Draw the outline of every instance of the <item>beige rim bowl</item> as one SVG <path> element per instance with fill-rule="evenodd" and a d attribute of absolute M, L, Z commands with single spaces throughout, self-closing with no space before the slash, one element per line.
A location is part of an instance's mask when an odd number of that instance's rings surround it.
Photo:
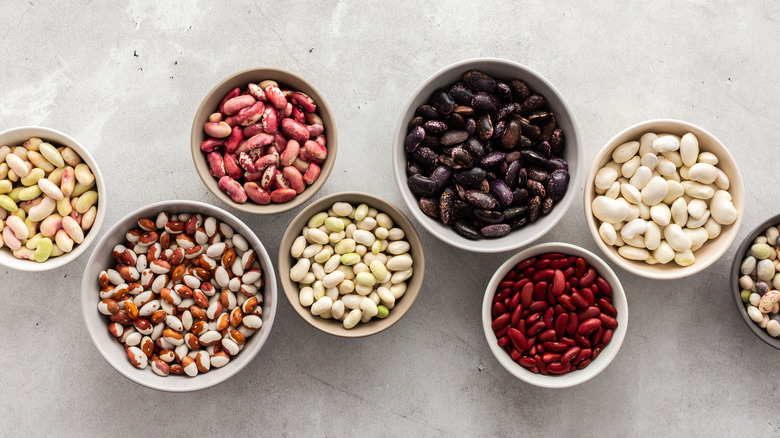
<path fill-rule="evenodd" d="M 264 215 L 286 212 L 304 204 L 316 194 L 325 183 L 335 163 L 338 146 L 337 128 L 331 108 L 317 89 L 301 76 L 286 70 L 275 68 L 252 68 L 235 73 L 223 80 L 208 92 L 196 112 L 191 131 L 191 153 L 197 173 L 213 195 L 228 206 L 247 213 Z M 275 203 L 260 205 L 249 200 L 242 204 L 235 202 L 219 188 L 218 180 L 211 176 L 205 154 L 200 149 L 201 144 L 207 137 L 203 129 L 204 124 L 212 113 L 217 112 L 220 102 L 229 91 L 237 87 L 244 89 L 250 81 L 255 83 L 268 79 L 275 80 L 282 86 L 306 93 L 316 102 L 318 115 L 323 119 L 328 155 L 321 165 L 321 172 L 317 180 L 289 202 L 279 204 Z"/>
<path fill-rule="evenodd" d="M 287 298 L 298 315 L 311 325 L 324 332 L 336 336 L 352 338 L 369 336 L 387 329 L 396 323 L 409 311 L 420 292 L 422 286 L 425 268 L 425 261 L 421 241 L 412 224 L 398 208 L 382 199 L 365 193 L 355 192 L 341 192 L 324 197 L 307 205 L 291 222 L 281 240 L 278 265 L 281 284 Z M 335 320 L 327 320 L 311 314 L 310 308 L 302 306 L 299 301 L 299 289 L 297 283 L 290 280 L 289 273 L 296 260 L 290 255 L 290 249 L 294 240 L 298 237 L 310 218 L 317 213 L 328 210 L 336 202 L 347 202 L 354 205 L 363 203 L 389 215 L 396 226 L 404 230 L 406 234 L 405 239 L 410 243 L 413 260 L 413 275 L 407 282 L 407 291 L 398 301 L 387 317 L 383 319 L 374 318 L 367 323 L 360 323 L 352 329 L 345 329 L 341 321 Z"/>
<path fill-rule="evenodd" d="M 110 228 L 97 244 L 85 268 L 82 281 L 81 300 L 82 315 L 89 335 L 98 351 L 110 365 L 127 378 L 143 386 L 157 390 L 173 392 L 186 392 L 204 389 L 218 384 L 233 376 L 250 363 L 259 352 L 271 333 L 277 306 L 277 293 L 274 268 L 266 251 L 259 239 L 245 224 L 231 214 L 221 209 L 201 202 L 182 200 L 171 200 L 152 204 L 130 213 Z M 182 213 L 200 213 L 205 217 L 210 216 L 228 224 L 238 233 L 245 237 L 250 247 L 255 249 L 263 274 L 264 284 L 262 326 L 258 331 L 247 339 L 244 349 L 222 368 L 213 368 L 207 373 L 191 377 L 184 375 L 159 376 L 152 371 L 149 366 L 142 370 L 137 369 L 130 363 L 123 347 L 108 331 L 109 318 L 98 311 L 99 293 L 98 275 L 103 270 L 114 265 L 112 254 L 113 247 L 124 242 L 126 232 L 132 228 L 137 228 L 137 220 L 145 217 L 154 219 L 161 210 L 175 214 Z"/>
<path fill-rule="evenodd" d="M 594 160 L 587 176 L 584 192 L 584 200 L 585 216 L 589 231 L 602 252 L 618 266 L 637 275 L 649 278 L 665 280 L 687 277 L 705 269 L 723 256 L 736 237 L 745 212 L 745 199 L 743 181 L 737 164 L 727 148 L 712 134 L 700 127 L 683 121 L 667 119 L 659 119 L 646 121 L 629 127 L 612 138 L 601 150 Z M 616 246 L 610 246 L 603 242 L 598 232 L 599 222 L 592 214 L 591 204 L 596 195 L 594 181 L 596 173 L 611 160 L 612 151 L 618 146 L 628 141 L 637 140 L 646 132 L 675 134 L 681 136 L 689 132 L 693 133 L 698 139 L 701 152 L 710 152 L 716 155 L 719 160 L 717 167 L 725 173 L 730 181 L 729 192 L 732 196 L 734 204 L 739 213 L 735 224 L 722 227 L 721 235 L 708 241 L 698 250 L 694 252 L 695 261 L 692 265 L 685 267 L 677 265 L 674 261 L 664 264 L 650 265 L 642 261 L 634 261 L 626 259 L 619 255 Z"/>
<path fill-rule="evenodd" d="M 105 182 L 97 163 L 83 146 L 71 137 L 59 131 L 49 128 L 28 126 L 10 129 L 0 133 L 0 145 L 17 146 L 32 137 L 38 137 L 57 146 L 67 146 L 74 150 L 90 168 L 95 177 L 96 188 L 98 192 L 97 215 L 91 228 L 85 235 L 84 243 L 75 246 L 71 252 L 48 260 L 42 263 L 34 261 L 18 259 L 12 255 L 10 249 L 4 245 L 0 250 L 0 265 L 21 271 L 36 272 L 51 270 L 61 267 L 73 261 L 86 251 L 89 246 L 96 240 L 102 226 L 105 217 L 108 201 Z"/>
<path fill-rule="evenodd" d="M 607 368 L 619 351 L 626 334 L 628 322 L 628 308 L 625 291 L 619 279 L 606 262 L 591 252 L 572 244 L 552 242 L 540 244 L 524 249 L 510 258 L 497 269 L 486 289 L 481 310 L 483 331 L 491 351 L 502 366 L 517 378 L 536 386 L 548 388 L 566 388 L 586 382 Z M 536 374 L 516 363 L 506 351 L 498 345 L 496 336 L 492 329 L 492 301 L 499 284 L 507 274 L 521 261 L 531 257 L 550 252 L 558 252 L 583 258 L 598 271 L 599 275 L 609 282 L 612 289 L 612 304 L 618 312 L 617 319 L 619 326 L 614 330 L 612 340 L 586 368 L 561 375 L 549 375 Z"/>

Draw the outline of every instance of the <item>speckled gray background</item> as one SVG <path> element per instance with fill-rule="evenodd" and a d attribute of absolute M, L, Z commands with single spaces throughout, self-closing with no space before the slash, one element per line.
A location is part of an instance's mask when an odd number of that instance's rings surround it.
<path fill-rule="evenodd" d="M 151 202 L 175 198 L 201 200 L 224 207 L 205 188 L 194 171 L 189 152 L 189 133 L 195 110 L 207 90 L 230 73 L 253 66 L 278 66 L 301 73 L 319 88 L 334 110 L 339 125 L 340 149 L 334 171 L 320 195 L 356 188 L 382 196 L 403 208 L 389 165 L 393 130 L 401 109 L 419 83 L 449 64 L 472 57 L 505 57 L 533 68 L 553 82 L 575 111 L 588 161 L 612 135 L 634 123 L 651 118 L 679 118 L 707 128 L 732 150 L 743 172 L 748 200 L 740 237 L 778 210 L 778 60 L 780 56 L 780 5 L 770 1 L 732 2 L 693 1 L 615 2 L 366 2 L 306 1 L 231 2 L 230 7 L 209 1 L 5 1 L 0 4 L 0 129 L 39 124 L 64 131 L 81 142 L 99 163 L 107 182 L 105 230 L 124 215 Z M 630 319 L 627 337 L 613 364 L 591 381 L 571 389 L 545 390 L 520 382 L 503 369 L 491 355 L 480 327 L 480 299 L 493 270 L 512 254 L 475 255 L 446 246 L 419 228 L 428 260 L 424 289 L 408 316 L 386 333 L 352 341 L 322 334 L 301 321 L 282 297 L 272 335 L 254 362 L 228 382 L 194 394 L 176 395 L 145 389 L 122 377 L 103 360 L 85 333 L 78 298 L 83 268 L 92 249 L 64 269 L 33 275 L 0 268 L 0 435 L 180 436 L 207 435 L 327 436 L 624 435 L 779 435 L 780 352 L 765 345 L 744 326 L 728 293 L 727 276 L 735 247 L 707 271 L 679 281 L 654 282 L 617 270 L 629 295 Z M 557 228 L 539 241 L 565 241 L 599 252 L 586 230 L 581 203 L 575 203 Z M 282 232 L 295 211 L 271 218 L 236 214 L 258 233 L 274 261 Z"/>

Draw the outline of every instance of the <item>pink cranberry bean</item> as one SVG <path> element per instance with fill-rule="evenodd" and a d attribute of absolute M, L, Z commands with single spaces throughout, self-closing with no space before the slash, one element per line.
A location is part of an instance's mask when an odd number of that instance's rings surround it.
<path fill-rule="evenodd" d="M 243 172 L 238 162 L 236 155 L 231 153 L 226 153 L 223 157 L 226 175 L 234 179 L 242 178 Z"/>
<path fill-rule="evenodd" d="M 264 131 L 269 134 L 274 134 L 278 131 L 279 125 L 279 114 L 276 108 L 269 105 L 264 110 L 261 123 Z"/>
<path fill-rule="evenodd" d="M 224 144 L 226 153 L 233 153 L 237 150 L 243 139 L 243 132 L 242 128 L 238 126 L 234 126 L 229 137 Z"/>
<path fill-rule="evenodd" d="M 290 138 L 294 139 L 300 143 L 305 143 L 309 138 L 309 133 L 307 128 L 302 124 L 292 119 L 288 118 L 284 118 L 281 122 L 282 132 Z"/>
<path fill-rule="evenodd" d="M 295 167 L 291 166 L 287 166 L 283 168 L 283 177 L 289 182 L 290 188 L 294 189 L 297 195 L 301 193 L 305 190 L 306 185 L 301 174 Z"/>
<path fill-rule="evenodd" d="M 278 158 L 277 154 L 270 153 L 272 154 L 265 155 L 256 160 L 254 164 L 257 171 L 265 169 L 269 166 L 277 164 Z"/>
<path fill-rule="evenodd" d="M 281 155 L 280 159 L 283 166 L 291 166 L 295 160 L 298 156 L 300 149 L 300 144 L 295 140 L 289 140 L 284 150 Z"/>
<path fill-rule="evenodd" d="M 243 188 L 237 181 L 232 178 L 228 176 L 223 176 L 219 181 L 219 187 L 230 196 L 232 200 L 238 203 L 245 203 L 247 199 L 247 195 Z"/>
<path fill-rule="evenodd" d="M 264 205 L 271 203 L 271 198 L 269 194 L 254 182 L 246 182 L 244 185 L 244 189 L 248 197 L 257 204 Z"/>
<path fill-rule="evenodd" d="M 223 98 L 220 103 L 219 107 L 219 111 L 220 113 L 224 113 L 224 106 L 227 101 L 231 99 L 240 95 L 241 95 L 241 90 L 237 87 L 228 92 Z"/>
<path fill-rule="evenodd" d="M 254 83 L 249 83 L 247 88 L 248 88 L 249 93 L 253 96 L 258 100 L 263 102 L 267 102 L 267 98 L 264 92 L 260 86 Z"/>
<path fill-rule="evenodd" d="M 249 154 L 242 152 L 238 154 L 238 160 L 239 164 L 242 168 L 248 172 L 256 172 L 256 167 L 253 161 L 249 155 Z"/>
<path fill-rule="evenodd" d="M 313 140 L 317 143 L 323 147 L 326 147 L 326 137 L 323 135 L 319 135 Z"/>
<path fill-rule="evenodd" d="M 274 138 L 272 135 L 262 132 L 246 140 L 245 146 L 248 150 L 252 150 L 263 146 L 267 146 L 273 142 Z"/>
<path fill-rule="evenodd" d="M 305 125 L 305 117 L 303 111 L 297 106 L 292 106 L 292 111 L 290 117 L 291 118 L 297 122 L 303 125 Z"/>
<path fill-rule="evenodd" d="M 324 123 L 321 117 L 316 113 L 310 112 L 306 112 L 305 115 L 305 119 L 307 124 L 312 125 L 318 124 L 324 126 Z"/>
<path fill-rule="evenodd" d="M 243 136 L 248 138 L 258 134 L 264 131 L 264 128 L 262 122 L 259 122 L 243 127 Z"/>
<path fill-rule="evenodd" d="M 286 108 L 288 104 L 287 99 L 277 85 L 270 84 L 263 90 L 269 101 L 277 110 L 281 110 Z"/>
<path fill-rule="evenodd" d="M 306 126 L 309 132 L 310 138 L 315 138 L 320 135 L 324 133 L 324 129 L 323 125 L 317 124 L 311 124 Z"/>
<path fill-rule="evenodd" d="M 280 117 L 283 118 L 287 118 L 291 117 L 292 111 L 292 104 L 288 103 L 286 107 L 280 111 Z"/>
<path fill-rule="evenodd" d="M 316 181 L 321 171 L 320 166 L 315 163 L 310 163 L 307 170 L 303 175 L 303 179 L 306 184 L 310 185 Z"/>
<path fill-rule="evenodd" d="M 255 172 L 247 172 L 244 174 L 244 178 L 246 182 L 253 182 L 260 181 L 264 172 L 262 171 L 257 171 Z"/>
<path fill-rule="evenodd" d="M 323 161 L 317 158 L 310 155 L 304 147 L 300 150 L 299 154 L 299 158 L 300 158 L 305 161 L 310 162 L 314 162 L 319 164 Z"/>
<path fill-rule="evenodd" d="M 298 157 L 293 161 L 292 165 L 302 173 L 306 172 L 309 168 L 309 162 L 303 160 L 299 157 Z"/>
<path fill-rule="evenodd" d="M 270 196 L 272 201 L 276 203 L 282 203 L 287 202 L 295 197 L 296 193 L 294 189 L 288 188 L 280 188 L 271 192 Z"/>
<path fill-rule="evenodd" d="M 284 188 L 290 188 L 290 183 L 285 178 L 282 171 L 280 171 L 277 169 L 274 175 L 274 185 L 277 189 Z"/>
<path fill-rule="evenodd" d="M 260 185 L 264 190 L 269 190 L 274 181 L 274 179 L 276 172 L 276 165 L 269 165 L 265 170 L 261 179 Z"/>
<path fill-rule="evenodd" d="M 212 152 L 225 145 L 225 140 L 223 139 L 207 138 L 201 145 L 201 151 L 208 153 Z"/>
<path fill-rule="evenodd" d="M 225 176 L 225 170 L 224 161 L 221 154 L 215 151 L 216 152 L 210 152 L 207 156 L 207 161 L 209 165 L 210 173 L 214 178 L 221 178 Z"/>
<path fill-rule="evenodd" d="M 217 138 L 223 138 L 227 137 L 231 134 L 232 130 L 231 126 L 227 123 L 223 121 L 223 122 L 214 123 L 210 122 L 205 123 L 204 130 L 209 136 Z"/>
<path fill-rule="evenodd" d="M 293 92 L 291 95 L 291 99 L 292 103 L 301 107 L 305 112 L 312 113 L 316 112 L 317 109 L 316 104 L 312 98 L 302 92 Z"/>
<path fill-rule="evenodd" d="M 230 116 L 238 114 L 240 110 L 250 106 L 256 102 L 256 99 L 251 95 L 240 95 L 230 99 L 225 102 L 222 113 L 226 115 Z"/>
<path fill-rule="evenodd" d="M 248 107 L 244 108 L 236 115 L 239 125 L 244 126 L 248 126 L 257 123 L 262 117 L 265 106 L 263 102 L 256 102 Z"/>

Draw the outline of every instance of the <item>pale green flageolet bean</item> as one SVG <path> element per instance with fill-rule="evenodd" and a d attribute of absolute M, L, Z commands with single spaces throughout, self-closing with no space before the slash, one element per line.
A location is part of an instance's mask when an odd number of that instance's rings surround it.
<path fill-rule="evenodd" d="M 389 314 L 389 309 L 385 306 L 381 304 L 377 306 L 377 312 L 376 317 L 380 319 L 382 319 L 386 318 Z"/>
<path fill-rule="evenodd" d="M 97 202 L 98 196 L 97 191 L 88 191 L 80 196 L 76 204 L 76 211 L 83 214 L 84 213 Z"/>
<path fill-rule="evenodd" d="M 377 280 L 375 276 L 369 272 L 361 272 L 356 275 L 356 280 L 358 284 L 366 286 L 373 286 Z"/>
<path fill-rule="evenodd" d="M 752 256 L 759 260 L 767 259 L 771 254 L 771 248 L 768 244 L 764 243 L 757 244 L 753 244 L 750 250 Z"/>
<path fill-rule="evenodd" d="M 344 230 L 345 226 L 344 222 L 340 219 L 335 217 L 329 217 L 325 220 L 324 224 L 329 231 L 336 233 L 342 232 Z"/>
<path fill-rule="evenodd" d="M 381 282 L 386 279 L 388 273 L 387 269 L 383 263 L 378 260 L 373 260 L 370 265 L 370 269 L 372 273 L 376 280 Z"/>
<path fill-rule="evenodd" d="M 334 250 L 336 254 L 343 254 L 355 251 L 357 245 L 354 240 L 350 238 L 346 238 L 335 244 Z"/>
<path fill-rule="evenodd" d="M 76 197 L 80 196 L 88 191 L 94 187 L 95 183 L 93 182 L 92 184 L 86 185 L 77 182 L 71 194 L 71 197 Z"/>
<path fill-rule="evenodd" d="M 0 194 L 5 194 L 10 193 L 13 189 L 13 184 L 10 180 L 2 179 L 4 180 L 0 180 Z"/>
<path fill-rule="evenodd" d="M 41 263 L 47 260 L 51 256 L 53 248 L 53 244 L 50 238 L 43 238 L 38 242 L 38 246 L 35 250 L 34 257 L 37 262 Z"/>
<path fill-rule="evenodd" d="M 56 167 L 65 167 L 65 162 L 60 153 L 54 146 L 49 143 L 44 143 L 39 144 L 39 150 L 40 154 Z"/>
<path fill-rule="evenodd" d="M 361 258 L 362 257 L 358 254 L 354 252 L 350 252 L 350 253 L 343 254 L 340 259 L 342 265 L 351 266 L 356 264 L 360 262 Z"/>
<path fill-rule="evenodd" d="M 20 200 L 25 201 L 32 200 L 39 197 L 42 193 L 41 189 L 36 185 L 34 186 L 26 187 L 20 191 L 18 195 Z"/>
<path fill-rule="evenodd" d="M 369 208 L 366 204 L 360 204 L 355 211 L 355 220 L 358 221 L 363 220 L 366 216 L 367 218 Z"/>
<path fill-rule="evenodd" d="M 0 195 L 0 207 L 1 207 L 11 213 L 18 211 L 18 207 L 14 201 L 10 196 L 6 195 Z"/>

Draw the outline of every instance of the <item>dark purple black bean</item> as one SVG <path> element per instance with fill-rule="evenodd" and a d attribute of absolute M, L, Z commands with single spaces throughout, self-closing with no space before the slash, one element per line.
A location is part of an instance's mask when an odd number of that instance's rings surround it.
<path fill-rule="evenodd" d="M 468 239 L 475 240 L 480 239 L 481 235 L 476 229 L 471 226 L 466 222 L 462 220 L 459 220 L 454 223 L 454 230 L 460 235 Z"/>
<path fill-rule="evenodd" d="M 490 115 L 482 115 L 476 119 L 476 132 L 480 139 L 485 140 L 490 139 L 493 135 L 494 131 L 494 127 Z"/>
<path fill-rule="evenodd" d="M 470 187 L 478 185 L 484 178 L 485 180 L 486 173 L 484 169 L 480 167 L 472 167 L 472 168 L 455 172 L 453 178 L 455 182 L 461 185 Z"/>
<path fill-rule="evenodd" d="M 551 137 L 549 141 L 551 145 L 553 154 L 556 155 L 560 155 L 564 147 L 565 141 L 565 137 L 563 131 L 560 129 L 555 129 L 553 132 Z"/>
<path fill-rule="evenodd" d="M 522 149 L 528 149 L 532 147 L 532 141 L 527 137 L 523 135 L 520 136 L 519 144 L 519 148 Z"/>
<path fill-rule="evenodd" d="M 527 188 L 531 196 L 537 196 L 541 198 L 545 198 L 547 194 L 545 188 L 543 184 L 535 180 L 529 179 L 527 183 Z"/>
<path fill-rule="evenodd" d="M 495 95 L 502 101 L 509 101 L 512 97 L 512 93 L 511 89 L 508 84 L 500 81 L 496 83 Z"/>
<path fill-rule="evenodd" d="M 519 160 L 521 155 L 519 150 L 517 150 L 506 153 L 505 161 L 508 163 Z"/>
<path fill-rule="evenodd" d="M 488 154 L 481 159 L 480 164 L 485 167 L 491 167 L 495 166 L 504 161 L 506 154 L 503 152 L 497 151 L 493 151 Z"/>
<path fill-rule="evenodd" d="M 498 238 L 503 237 L 509 234 L 511 230 L 511 226 L 507 224 L 494 224 L 492 225 L 488 225 L 484 227 L 480 230 L 480 234 L 485 237 L 494 238 Z"/>
<path fill-rule="evenodd" d="M 434 181 L 436 185 L 437 193 L 443 190 L 449 183 L 451 179 L 452 175 L 452 170 L 446 166 L 438 166 L 431 174 L 429 178 Z"/>
<path fill-rule="evenodd" d="M 417 174 L 422 174 L 423 172 L 422 168 L 415 162 L 411 161 L 407 161 L 406 170 L 407 168 L 407 175 L 409 176 Z"/>
<path fill-rule="evenodd" d="M 553 115 L 541 125 L 541 131 L 540 138 L 545 141 L 550 141 L 552 137 L 553 132 L 557 127 L 557 121 Z"/>
<path fill-rule="evenodd" d="M 467 203 L 460 199 L 455 198 L 456 194 L 453 195 L 454 198 L 452 202 L 453 210 L 452 212 L 453 218 L 458 218 L 467 220 L 471 220 L 475 218 L 474 209 Z"/>
<path fill-rule="evenodd" d="M 485 92 L 477 92 L 472 99 L 471 106 L 476 113 L 485 114 L 491 114 L 495 112 L 498 108 L 499 103 L 497 99 L 492 95 Z"/>
<path fill-rule="evenodd" d="M 405 140 L 405 148 L 408 153 L 411 153 L 415 151 L 425 137 L 425 129 L 421 126 L 417 126 L 408 134 Z"/>
<path fill-rule="evenodd" d="M 485 146 L 481 140 L 471 135 L 465 142 L 464 146 L 471 154 L 474 157 L 481 160 L 481 158 L 485 156 L 486 152 Z"/>
<path fill-rule="evenodd" d="M 529 192 L 525 188 L 521 188 L 513 191 L 513 206 L 520 206 L 526 204 L 529 197 Z"/>
<path fill-rule="evenodd" d="M 410 189 L 415 195 L 420 196 L 433 196 L 438 193 L 437 189 L 438 189 L 437 185 L 435 181 L 429 178 L 419 174 L 415 174 L 408 178 L 407 183 Z"/>
<path fill-rule="evenodd" d="M 528 178 L 538 182 L 542 183 L 546 182 L 549 176 L 548 172 L 545 171 L 536 167 L 532 167 L 527 169 Z"/>
<path fill-rule="evenodd" d="M 521 132 L 521 128 L 518 122 L 514 119 L 509 121 L 506 125 L 506 129 L 501 137 L 501 142 L 502 146 L 506 149 L 511 149 L 515 148 L 519 140 Z"/>
<path fill-rule="evenodd" d="M 477 190 L 468 190 L 466 193 L 466 200 L 473 205 L 479 208 L 486 209 L 491 209 L 495 208 L 497 204 L 497 200 L 493 195 Z"/>
<path fill-rule="evenodd" d="M 504 216 L 502 212 L 496 210 L 492 210 L 474 209 L 474 212 L 476 219 L 484 224 L 495 224 L 500 223 L 504 220 Z"/>
<path fill-rule="evenodd" d="M 521 168 L 518 173 L 517 186 L 519 188 L 526 188 L 527 184 L 528 177 L 527 176 L 527 171 L 525 168 Z"/>
<path fill-rule="evenodd" d="M 502 105 L 498 110 L 496 116 L 496 120 L 502 120 L 507 117 L 515 113 L 520 109 L 520 105 L 515 102 L 510 102 Z"/>
<path fill-rule="evenodd" d="M 546 121 L 552 118 L 552 113 L 548 111 L 533 111 L 527 118 L 530 123 L 541 126 Z"/>
<path fill-rule="evenodd" d="M 469 106 L 463 105 L 457 105 L 453 113 L 461 116 L 465 118 L 468 117 L 472 116 L 474 113 L 473 109 Z"/>
<path fill-rule="evenodd" d="M 525 99 L 522 103 L 520 108 L 519 113 L 523 115 L 529 115 L 535 110 L 542 107 L 547 101 L 540 95 L 532 95 Z"/>
<path fill-rule="evenodd" d="M 449 224 L 452 220 L 453 215 L 454 211 L 455 193 L 451 188 L 446 188 L 442 193 L 439 199 L 439 218 L 443 224 Z"/>
<path fill-rule="evenodd" d="M 761 296 L 765 295 L 769 290 L 769 286 L 768 285 L 765 281 L 760 280 L 755 282 L 755 292 Z"/>
<path fill-rule="evenodd" d="M 542 203 L 541 209 L 541 213 L 544 215 L 548 214 L 552 209 L 554 205 L 554 200 L 551 198 L 545 198 Z"/>
<path fill-rule="evenodd" d="M 439 209 L 438 202 L 436 199 L 428 197 L 421 197 L 419 201 L 419 205 L 422 211 L 427 215 L 434 218 L 439 218 Z"/>
<path fill-rule="evenodd" d="M 445 121 L 451 129 L 461 130 L 465 129 L 465 118 L 461 115 L 454 112 L 448 116 Z"/>
<path fill-rule="evenodd" d="M 454 111 L 456 104 L 452 97 L 448 93 L 446 89 L 437 89 L 433 94 L 431 98 L 431 103 L 434 108 L 441 114 L 446 116 L 450 114 Z"/>
<path fill-rule="evenodd" d="M 427 147 L 418 147 L 412 154 L 412 159 L 420 165 L 424 169 L 431 170 L 437 166 L 438 162 L 438 158 L 437 154 Z"/>
<path fill-rule="evenodd" d="M 509 84 L 512 93 L 513 99 L 517 102 L 524 102 L 531 94 L 531 92 L 527 85 L 523 81 L 517 80 L 512 80 Z"/>
<path fill-rule="evenodd" d="M 527 205 L 518 206 L 510 207 L 506 209 L 502 212 L 506 220 L 507 219 L 512 219 L 524 216 L 528 214 L 528 209 Z"/>
<path fill-rule="evenodd" d="M 460 143 L 465 142 L 468 137 L 468 133 L 464 130 L 450 130 L 442 135 L 440 138 L 440 143 L 444 146 L 451 146 Z"/>
<path fill-rule="evenodd" d="M 505 172 L 504 182 L 512 189 L 518 188 L 518 184 L 519 174 L 521 169 L 521 165 L 519 160 L 513 160 L 508 166 L 506 174 Z"/>
<path fill-rule="evenodd" d="M 515 117 L 516 121 L 517 119 L 522 129 L 522 134 L 532 139 L 538 139 L 541 132 L 540 128 L 538 126 L 531 124 L 528 120 L 521 117 Z"/>
<path fill-rule="evenodd" d="M 451 155 L 447 153 L 443 153 L 439 155 L 438 159 L 440 163 L 454 170 L 458 170 L 464 168 L 460 164 L 455 162 Z"/>
<path fill-rule="evenodd" d="M 495 125 L 494 131 L 492 139 L 494 141 L 500 141 L 501 138 L 505 132 L 506 128 L 506 121 L 502 120 L 503 121 L 498 121 Z"/>
<path fill-rule="evenodd" d="M 436 109 L 429 105 L 422 105 L 417 108 L 415 112 L 415 116 L 419 116 L 424 118 L 426 120 L 437 120 L 441 118 L 440 113 Z"/>
<path fill-rule="evenodd" d="M 417 116 L 412 119 L 407 128 L 408 132 L 419 126 L 423 126 L 425 122 L 424 118 L 420 116 Z"/>
<path fill-rule="evenodd" d="M 437 136 L 442 134 L 446 132 L 450 127 L 445 122 L 438 120 L 427 120 L 423 125 L 424 131 Z"/>
<path fill-rule="evenodd" d="M 493 78 L 479 71 L 468 71 L 463 76 L 463 81 L 472 91 L 479 92 L 491 93 L 495 90 L 496 82 Z"/>
<path fill-rule="evenodd" d="M 538 196 L 534 196 L 529 199 L 528 204 L 529 211 L 528 218 L 531 222 L 535 222 L 538 218 L 540 214 L 541 206 L 541 198 Z"/>
<path fill-rule="evenodd" d="M 549 173 L 559 169 L 569 171 L 568 163 L 564 159 L 556 157 L 553 157 L 548 160 L 546 169 L 547 169 Z"/>
<path fill-rule="evenodd" d="M 466 120 L 465 126 L 464 128 L 469 134 L 470 135 L 474 134 L 476 131 L 476 122 L 472 117 L 468 117 Z"/>
<path fill-rule="evenodd" d="M 521 228 L 525 226 L 528 222 L 528 216 L 523 216 L 513 220 L 510 222 L 510 226 L 512 230 L 516 230 Z"/>
<path fill-rule="evenodd" d="M 534 148 L 538 151 L 546 158 L 550 158 L 552 155 L 551 145 L 546 141 L 541 141 L 534 146 Z"/>
<path fill-rule="evenodd" d="M 547 183 L 547 192 L 551 199 L 555 201 L 560 201 L 566 193 L 570 177 L 568 171 L 560 169 L 554 171 L 551 173 Z"/>
<path fill-rule="evenodd" d="M 546 166 L 547 159 L 540 153 L 538 151 L 530 149 L 526 149 L 521 151 L 521 159 L 522 163 L 525 167 L 536 166 L 542 167 Z"/>
<path fill-rule="evenodd" d="M 473 92 L 462 83 L 457 83 L 450 88 L 449 93 L 453 100 L 460 105 L 470 105 L 473 96 Z"/>
<path fill-rule="evenodd" d="M 438 149 L 442 146 L 440 145 L 438 137 L 431 135 L 426 135 L 421 144 L 422 147 L 426 147 L 432 149 Z"/>
<path fill-rule="evenodd" d="M 496 179 L 490 182 L 490 191 L 496 198 L 499 203 L 502 207 L 506 207 L 510 205 L 513 201 L 513 196 L 512 191 L 508 185 L 504 181 L 500 179 Z"/>
<path fill-rule="evenodd" d="M 470 153 L 462 147 L 458 147 L 452 151 L 451 156 L 455 163 L 459 164 L 465 168 L 469 168 L 473 167 L 474 163 L 474 159 Z"/>

